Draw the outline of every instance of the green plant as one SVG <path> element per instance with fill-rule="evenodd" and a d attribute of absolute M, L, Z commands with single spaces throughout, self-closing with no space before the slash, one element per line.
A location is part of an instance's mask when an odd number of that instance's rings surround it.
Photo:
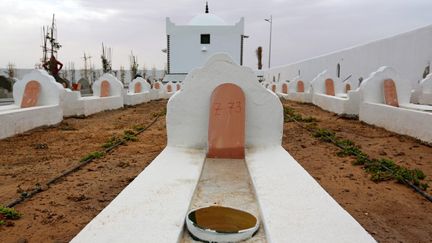
<path fill-rule="evenodd" d="M 144 126 L 142 125 L 134 125 L 132 129 L 138 132 L 144 129 Z"/>
<path fill-rule="evenodd" d="M 22 216 L 21 213 L 20 213 L 13 208 L 3 207 L 5 206 L 0 206 L 0 215 L 2 215 L 7 219 L 18 219 Z"/>
<path fill-rule="evenodd" d="M 136 141 L 139 139 L 136 136 L 135 132 L 131 130 L 127 130 L 125 131 L 124 132 L 123 139 L 127 141 Z"/>
<path fill-rule="evenodd" d="M 123 142 L 121 138 L 120 138 L 115 135 L 113 135 L 103 144 L 102 145 L 103 148 L 109 148 L 116 144 L 121 143 Z"/>
<path fill-rule="evenodd" d="M 104 152 L 94 151 L 96 152 L 92 152 L 85 156 L 80 160 L 80 162 L 84 162 L 90 160 L 103 157 L 105 154 Z"/>
<path fill-rule="evenodd" d="M 395 180 L 401 183 L 409 182 L 425 190 L 429 187 L 428 183 L 420 183 L 427 177 L 421 169 L 410 169 L 398 165 L 392 160 L 384 158 L 382 159 L 370 159 L 368 155 L 361 150 L 354 142 L 346 139 L 341 139 L 337 137 L 335 132 L 328 129 L 314 127 L 316 128 L 312 128 L 313 132 L 313 136 L 325 142 L 333 143 L 342 150 L 336 153 L 339 157 L 354 156 L 356 159 L 353 165 L 363 165 L 366 172 L 371 175 L 371 180 L 375 182 L 390 180 Z"/>
<path fill-rule="evenodd" d="M 324 128 L 316 128 L 314 132 L 313 131 L 313 136 L 316 138 L 320 139 L 321 141 L 328 142 L 332 142 L 336 140 L 335 132 L 332 131 Z"/>

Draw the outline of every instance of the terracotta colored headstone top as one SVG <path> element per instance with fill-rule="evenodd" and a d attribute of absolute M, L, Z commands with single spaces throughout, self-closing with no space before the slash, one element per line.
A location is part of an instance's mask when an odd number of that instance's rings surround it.
<path fill-rule="evenodd" d="M 397 91 L 394 80 L 388 79 L 386 80 L 384 80 L 384 99 L 386 104 L 389 105 L 396 107 L 399 107 L 397 93 Z"/>
<path fill-rule="evenodd" d="M 282 93 L 287 94 L 288 92 L 288 88 L 287 84 L 284 83 L 282 86 Z"/>
<path fill-rule="evenodd" d="M 176 87 L 177 91 L 181 89 L 181 88 L 180 84 L 177 84 Z"/>
<path fill-rule="evenodd" d="M 240 159 L 244 159 L 245 133 L 245 97 L 241 88 L 234 84 L 228 83 L 218 86 L 213 92 L 211 98 L 211 104 L 209 117 L 208 140 L 208 152 L 207 157 L 212 158 L 219 158 Z"/>
<path fill-rule="evenodd" d="M 351 90 L 351 88 L 350 84 L 346 84 L 345 88 L 345 92 L 347 93 L 349 93 L 347 92 Z"/>
<path fill-rule="evenodd" d="M 327 79 L 326 78 L 325 83 L 326 94 L 331 96 L 335 96 L 335 94 L 334 81 L 331 79 Z"/>
<path fill-rule="evenodd" d="M 135 93 L 141 93 L 142 89 L 142 86 L 140 82 L 136 82 L 138 83 L 135 83 L 134 89 Z"/>
<path fill-rule="evenodd" d="M 103 80 L 101 83 L 101 92 L 100 97 L 109 97 L 110 95 L 110 84 L 107 80 Z"/>
<path fill-rule="evenodd" d="M 167 92 L 172 92 L 172 87 L 169 83 L 167 86 Z"/>
<path fill-rule="evenodd" d="M 273 84 L 271 88 L 273 92 L 276 92 L 276 85 Z"/>
<path fill-rule="evenodd" d="M 154 85 L 154 89 L 160 89 L 160 84 L 159 83 L 155 83 Z"/>
<path fill-rule="evenodd" d="M 297 83 L 297 92 L 302 92 L 300 93 L 304 92 L 304 85 L 303 81 L 299 80 Z"/>
<path fill-rule="evenodd" d="M 25 87 L 24 92 L 21 103 L 21 108 L 24 108 L 33 107 L 37 105 L 38 100 L 41 90 L 40 84 L 38 81 L 32 80 L 28 82 Z"/>

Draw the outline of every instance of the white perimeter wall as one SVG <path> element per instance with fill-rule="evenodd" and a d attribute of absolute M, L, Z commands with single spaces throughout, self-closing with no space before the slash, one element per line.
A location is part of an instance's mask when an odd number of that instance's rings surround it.
<path fill-rule="evenodd" d="M 341 79 L 343 80 L 352 74 L 350 81 L 357 84 L 360 77 L 367 78 L 371 72 L 382 66 L 389 66 L 395 68 L 403 79 L 409 81 L 413 85 L 417 83 L 421 80 L 425 68 L 432 60 L 432 25 L 428 26 L 395 36 L 346 49 L 336 52 L 291 64 L 273 68 L 267 71 L 265 76 L 266 80 L 272 80 L 274 75 L 277 80 L 280 73 L 280 81 L 290 80 L 294 77 L 298 75 L 299 69 L 302 80 L 310 81 L 326 68 L 331 76 L 337 76 L 337 64 L 340 63 L 341 67 Z"/>
<path fill-rule="evenodd" d="M 238 65 L 240 64 L 241 38 L 244 32 L 244 21 L 243 17 L 236 25 L 210 26 L 176 25 L 167 18 L 166 21 L 166 29 L 167 35 L 170 35 L 170 42 L 169 46 L 170 56 L 170 73 L 188 73 L 193 69 L 204 65 L 209 57 L 216 53 L 221 52 L 228 53 Z M 210 44 L 201 44 L 201 34 L 210 34 Z M 207 51 L 203 52 L 201 47 L 206 47 Z"/>

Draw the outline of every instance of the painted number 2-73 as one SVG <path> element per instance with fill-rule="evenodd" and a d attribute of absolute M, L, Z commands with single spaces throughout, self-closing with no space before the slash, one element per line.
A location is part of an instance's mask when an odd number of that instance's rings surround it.
<path fill-rule="evenodd" d="M 228 115 L 230 115 L 233 113 L 239 113 L 241 112 L 243 108 L 242 106 L 242 102 L 238 101 L 228 101 L 230 102 L 226 102 L 220 103 L 222 102 L 216 102 L 214 105 L 214 111 L 213 111 L 215 116 L 219 116 L 223 114 L 224 112 L 228 112 Z"/>

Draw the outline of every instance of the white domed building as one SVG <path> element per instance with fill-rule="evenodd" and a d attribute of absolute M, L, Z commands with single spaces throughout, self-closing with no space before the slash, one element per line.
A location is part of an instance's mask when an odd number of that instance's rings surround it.
<path fill-rule="evenodd" d="M 166 51 L 167 55 L 167 69 L 168 73 L 164 78 L 163 82 L 174 82 L 183 81 L 186 75 L 193 69 L 203 65 L 207 59 L 215 53 L 220 52 L 228 53 L 238 64 L 242 65 L 243 61 L 244 22 L 243 16 L 236 24 L 228 24 L 221 18 L 209 12 L 207 3 L 205 13 L 198 15 L 191 19 L 187 25 L 178 25 L 170 21 L 170 18 L 166 18 L 167 47 Z"/>

